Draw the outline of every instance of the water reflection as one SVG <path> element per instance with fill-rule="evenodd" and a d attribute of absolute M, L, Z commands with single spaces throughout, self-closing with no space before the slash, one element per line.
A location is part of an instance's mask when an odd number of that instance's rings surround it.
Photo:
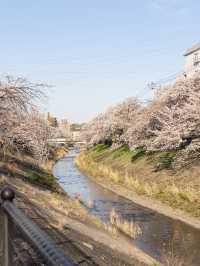
<path fill-rule="evenodd" d="M 60 184 L 71 197 L 75 197 L 79 192 L 84 202 L 92 201 L 93 205 L 90 211 L 95 215 L 101 218 L 104 222 L 108 222 L 110 213 L 113 208 L 119 214 L 124 218 L 138 222 L 143 232 L 137 239 L 133 241 L 135 244 L 149 254 L 159 259 L 163 253 L 173 252 L 174 254 L 179 255 L 184 258 L 185 265 L 188 266 L 192 265 L 195 266 L 200 265 L 200 254 L 199 250 L 200 246 L 200 232 L 180 222 L 158 214 L 142 207 L 107 190 L 102 188 L 78 170 L 74 164 L 74 155 L 71 155 L 60 160 L 54 167 L 54 175 L 59 178 Z"/>

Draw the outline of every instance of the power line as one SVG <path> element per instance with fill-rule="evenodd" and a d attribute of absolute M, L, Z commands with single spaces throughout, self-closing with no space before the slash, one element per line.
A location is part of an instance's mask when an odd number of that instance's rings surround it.
<path fill-rule="evenodd" d="M 179 75 L 183 74 L 183 70 L 180 71 L 175 73 L 158 80 L 158 81 L 146 83 L 148 84 L 136 94 L 137 99 L 138 98 L 142 98 L 149 93 L 149 89 L 150 90 L 160 89 L 162 85 L 167 84 L 169 82 L 171 82 L 176 79 Z M 147 104 L 152 100 L 148 99 L 145 99 L 140 102 L 143 102 L 145 104 Z M 141 92 L 141 91 L 143 91 L 142 95 Z"/>

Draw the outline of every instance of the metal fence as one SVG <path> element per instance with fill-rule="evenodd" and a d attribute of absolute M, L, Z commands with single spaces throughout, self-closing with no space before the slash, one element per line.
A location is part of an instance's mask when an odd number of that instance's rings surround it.
<path fill-rule="evenodd" d="M 0 216 L 0 266 L 11 266 L 24 265 L 18 261 L 26 260 L 26 264 L 32 266 L 38 265 L 59 266 L 73 266 L 78 265 L 74 263 L 64 255 L 63 251 L 59 249 L 46 233 L 42 230 L 19 209 L 16 206 L 13 202 L 15 195 L 14 191 L 8 187 L 4 187 L 1 191 Z M 22 259 L 23 256 L 26 257 Z"/>

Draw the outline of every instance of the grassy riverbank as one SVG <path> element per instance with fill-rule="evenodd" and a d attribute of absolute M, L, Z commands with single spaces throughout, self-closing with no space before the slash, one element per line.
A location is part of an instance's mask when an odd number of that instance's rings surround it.
<path fill-rule="evenodd" d="M 101 256 L 103 258 L 99 265 L 108 265 L 104 262 L 108 260 L 109 265 L 121 265 L 120 262 L 121 259 L 124 265 L 132 265 L 128 261 L 135 261 L 140 265 L 156 265 L 155 260 L 132 245 L 126 241 L 117 234 L 115 226 L 109 226 L 100 221 L 98 218 L 92 215 L 82 206 L 78 200 L 69 198 L 67 194 L 62 191 L 57 182 L 55 177 L 51 174 L 52 167 L 56 160 L 64 155 L 66 151 L 58 150 L 53 152 L 48 162 L 41 166 L 37 166 L 30 156 L 8 154 L 1 160 L 0 171 L 0 188 L 5 185 L 8 185 L 14 189 L 16 193 L 16 197 L 15 204 L 19 207 L 26 208 L 26 213 L 32 220 L 32 215 L 41 228 L 49 228 L 48 234 L 51 232 L 50 236 L 57 241 L 59 235 L 59 241 L 65 243 L 65 241 L 71 243 L 70 252 L 67 256 L 72 258 L 76 262 L 80 261 L 80 251 L 82 256 L 88 256 L 99 262 Z M 124 250 L 122 251 L 121 246 L 118 247 L 119 240 L 123 242 Z M 68 246 L 65 245 L 60 247 L 68 252 Z M 113 257 L 111 260 L 111 253 Z"/>
<path fill-rule="evenodd" d="M 58 189 L 57 180 L 52 174 L 52 169 L 55 162 L 57 160 L 65 154 L 66 150 L 62 148 L 56 148 L 51 151 L 48 160 L 41 164 L 38 164 L 37 161 L 27 154 L 7 152 L 5 155 L 1 154 L 0 167 L 0 174 L 3 174 L 9 177 L 15 177 L 31 183 L 40 185 L 50 189 L 54 190 Z"/>
<path fill-rule="evenodd" d="M 0 186 L 5 183 L 12 187 L 16 193 L 16 198 L 15 203 L 18 207 L 23 209 L 28 217 L 34 220 L 56 243 L 64 252 L 68 258 L 72 259 L 77 265 L 83 260 L 85 265 L 93 265 L 128 266 L 135 265 L 148 266 L 161 265 L 152 258 L 123 238 L 114 238 L 104 230 L 98 226 L 97 218 L 88 213 L 77 201 L 71 199 L 65 194 L 60 194 L 26 182 L 21 179 L 12 178 L 3 178 L 0 174 Z M 19 252 L 20 256 L 20 262 L 26 254 L 24 250 L 26 247 L 21 248 Z"/>
<path fill-rule="evenodd" d="M 56 209 L 58 207 L 62 209 L 63 207 L 66 211 L 66 215 L 71 218 L 76 219 L 93 227 L 98 228 L 109 233 L 113 237 L 117 236 L 116 228 L 105 224 L 98 218 L 90 214 L 87 209 L 87 205 L 85 209 L 83 205 L 79 199 L 72 199 L 68 197 L 67 193 L 65 193 L 59 184 L 56 177 L 52 175 L 52 170 L 55 163 L 61 158 L 66 155 L 68 151 L 63 147 L 57 147 L 59 148 L 51 147 L 50 152 L 48 160 L 43 163 L 39 165 L 32 157 L 26 154 L 19 154 L 7 152 L 5 155 L 1 154 L 0 167 L 0 187 L 6 184 L 10 184 L 12 187 L 15 183 L 17 186 L 15 187 L 16 191 L 22 191 L 26 194 L 30 195 L 31 199 L 32 200 L 36 201 L 41 208 L 48 205 L 51 208 L 53 205 Z M 44 190 L 50 193 L 51 197 L 51 201 L 47 201 L 40 196 L 40 192 Z"/>
<path fill-rule="evenodd" d="M 99 219 L 89 214 L 87 210 L 81 206 L 80 202 L 74 199 L 70 199 L 60 186 L 55 176 L 53 176 L 52 171 L 55 162 L 61 158 L 66 155 L 67 151 L 64 147 L 59 147 L 57 148 L 51 147 L 49 157 L 47 161 L 39 165 L 32 157 L 26 154 L 19 154 L 7 152 L 5 155 L 1 154 L 0 163 L 0 188 L 4 185 L 8 184 L 14 187 L 15 191 L 29 195 L 29 199 L 34 202 L 42 209 L 47 207 L 52 208 L 64 209 L 63 215 L 67 215 L 67 216 L 89 224 L 95 227 L 103 228 L 103 225 Z M 41 196 L 44 194 L 48 194 L 47 198 Z"/>
<path fill-rule="evenodd" d="M 76 163 L 78 167 L 89 175 L 96 178 L 100 178 L 101 182 L 108 181 L 112 188 L 112 184 L 117 184 L 123 187 L 126 187 L 128 191 L 133 191 L 140 195 L 144 195 L 151 198 L 158 200 L 170 206 L 184 211 L 195 217 L 200 217 L 200 167 L 197 163 L 189 167 L 175 171 L 170 168 L 170 166 L 176 153 L 174 152 L 162 152 L 148 153 L 141 149 L 130 151 L 126 145 L 115 150 L 111 150 L 108 146 L 101 144 L 83 153 L 77 158 Z"/>

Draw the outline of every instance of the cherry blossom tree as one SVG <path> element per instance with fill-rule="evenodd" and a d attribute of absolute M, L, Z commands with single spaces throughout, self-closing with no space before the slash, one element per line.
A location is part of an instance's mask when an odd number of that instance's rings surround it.
<path fill-rule="evenodd" d="M 87 123 L 83 129 L 83 136 L 87 142 L 93 144 L 102 142 L 117 143 L 123 141 L 122 137 L 128 129 L 132 123 L 134 118 L 141 106 L 139 102 L 136 98 L 130 98 L 125 101 L 113 107 L 109 108 L 106 112 L 99 115 L 88 123 Z"/>
<path fill-rule="evenodd" d="M 176 150 L 184 148 L 191 144 L 194 139 L 200 138 L 200 77 L 198 72 L 197 74 L 190 77 L 184 77 L 180 78 L 172 85 L 160 88 L 156 92 L 153 101 L 146 106 L 142 106 L 135 97 L 108 109 L 105 113 L 99 115 L 87 124 L 84 129 L 83 134 L 88 143 L 93 144 L 110 140 L 112 144 L 116 143 L 120 145 L 127 143 L 131 149 L 142 147 L 147 150 L 153 151 L 160 150 Z"/>
<path fill-rule="evenodd" d="M 180 79 L 173 85 L 162 89 L 163 90 L 158 91 L 153 102 L 148 106 L 143 108 L 136 118 L 135 123 L 131 126 L 127 132 L 126 137 L 130 147 L 135 148 L 141 146 L 149 150 L 172 150 L 182 148 L 190 144 L 193 139 L 200 136 L 200 79 L 199 74 L 193 77 Z"/>
<path fill-rule="evenodd" d="M 40 159 L 44 158 L 47 154 L 47 140 L 50 134 L 50 130 L 45 120 L 39 113 L 36 109 L 36 105 L 38 101 L 44 99 L 45 95 L 44 90 L 45 86 L 44 84 L 32 83 L 27 80 L 23 78 L 15 78 L 10 76 L 6 76 L 0 80 L 0 139 L 1 145 L 3 149 L 11 148 L 13 150 L 26 150 L 32 153 L 35 158 Z"/>

